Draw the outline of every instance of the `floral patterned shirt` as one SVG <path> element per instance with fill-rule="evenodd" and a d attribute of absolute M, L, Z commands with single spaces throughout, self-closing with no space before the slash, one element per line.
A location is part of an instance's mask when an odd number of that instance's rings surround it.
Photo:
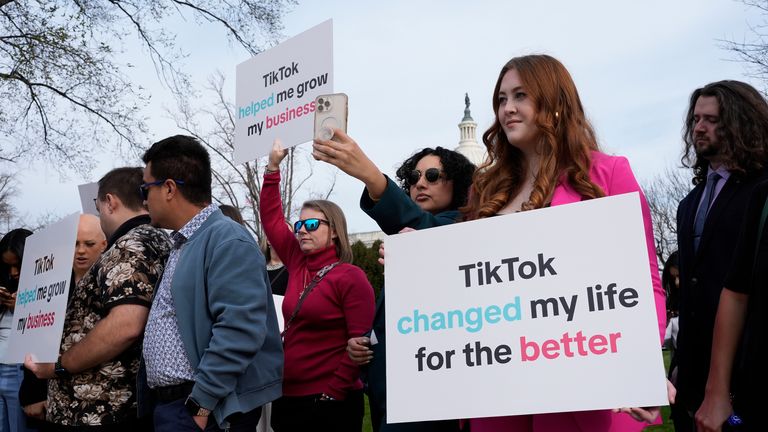
<path fill-rule="evenodd" d="M 147 224 L 149 218 L 145 216 L 129 220 L 120 229 L 133 222 L 134 227 L 118 238 L 85 275 L 75 287 L 70 299 L 64 324 L 61 347 L 62 354 L 85 337 L 98 321 L 106 317 L 112 307 L 125 304 L 140 305 L 150 307 L 155 286 L 163 272 L 166 260 L 170 251 L 170 243 L 165 233 Z M 141 352 L 140 340 L 112 360 L 67 378 L 56 378 L 48 380 L 47 420 L 56 424 L 73 426 L 90 425 L 108 425 L 136 418 L 136 384 Z"/>

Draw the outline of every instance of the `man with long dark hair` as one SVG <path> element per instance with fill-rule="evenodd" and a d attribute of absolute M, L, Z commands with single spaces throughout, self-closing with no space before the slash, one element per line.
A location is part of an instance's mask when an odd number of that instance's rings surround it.
<path fill-rule="evenodd" d="M 677 216 L 680 282 L 680 310 L 678 344 L 673 362 L 677 365 L 677 403 L 673 408 L 673 417 L 677 431 L 695 431 L 693 415 L 703 400 L 710 362 L 714 321 L 722 288 L 730 267 L 750 196 L 756 184 L 767 177 L 766 170 L 768 155 L 768 105 L 762 95 L 750 85 L 736 81 L 719 81 L 695 90 L 691 96 L 684 131 L 685 150 L 682 160 L 683 164 L 693 169 L 695 187 L 680 203 Z"/>

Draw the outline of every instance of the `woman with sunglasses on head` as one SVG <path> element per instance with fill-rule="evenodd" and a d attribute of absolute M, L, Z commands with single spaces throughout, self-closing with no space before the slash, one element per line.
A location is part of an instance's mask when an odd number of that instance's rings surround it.
<path fill-rule="evenodd" d="M 26 239 L 33 233 L 28 230 L 20 228 L 7 232 L 0 241 L 0 357 L 4 356 L 8 348 L 8 340 L 10 335 L 20 275 L 22 261 Z M 26 431 L 26 419 L 19 400 L 19 391 L 22 381 L 23 373 L 20 364 L 0 364 L 0 432 L 11 432 Z"/>
<path fill-rule="evenodd" d="M 362 387 L 359 368 L 346 354 L 347 339 L 360 336 L 370 329 L 374 312 L 373 290 L 363 270 L 351 264 L 352 252 L 349 242 L 344 214 L 336 204 L 325 200 L 314 200 L 305 202 L 292 232 L 285 224 L 279 189 L 280 176 L 279 167 L 286 153 L 277 140 L 271 151 L 261 191 L 260 214 L 265 233 L 272 247 L 281 258 L 288 271 L 288 284 L 282 308 L 285 323 L 283 332 L 285 357 L 284 366 L 283 397 L 274 402 L 272 408 L 272 427 L 277 432 L 307 431 L 312 430 L 325 431 L 360 432 L 364 413 Z"/>
<path fill-rule="evenodd" d="M 648 253 L 648 263 L 653 284 L 660 342 L 663 338 L 665 327 L 665 293 L 661 286 L 655 253 L 649 208 L 626 159 L 607 155 L 599 151 L 594 131 L 586 117 L 574 82 L 565 67 L 555 58 L 545 55 L 530 55 L 511 59 L 501 70 L 494 90 L 493 103 L 496 120 L 482 136 L 490 158 L 484 168 L 476 173 L 468 204 L 464 209 L 468 219 L 476 219 L 632 192 L 640 192 Z M 472 419 L 470 423 L 472 432 L 501 431 L 641 431 L 658 414 L 657 410 L 623 409 L 631 415 L 606 410 L 507 417 Z"/>
<path fill-rule="evenodd" d="M 466 204 L 468 190 L 476 167 L 461 154 L 441 147 L 424 149 L 405 160 L 396 173 L 400 186 L 382 173 L 353 140 L 341 130 L 334 129 L 333 139 L 329 140 L 315 140 L 313 156 L 337 167 L 346 173 L 362 181 L 365 185 L 360 201 L 361 209 L 374 219 L 385 233 L 391 235 L 406 230 L 422 229 L 455 223 L 460 217 L 458 208 Z M 351 358 L 361 365 L 367 364 L 367 389 L 374 431 L 400 432 L 413 431 L 442 432 L 458 431 L 458 421 L 439 421 L 391 424 L 386 423 L 386 399 L 385 352 L 386 346 L 384 310 L 384 289 L 377 300 L 376 314 L 370 336 L 353 338 L 349 340 L 347 349 Z"/>

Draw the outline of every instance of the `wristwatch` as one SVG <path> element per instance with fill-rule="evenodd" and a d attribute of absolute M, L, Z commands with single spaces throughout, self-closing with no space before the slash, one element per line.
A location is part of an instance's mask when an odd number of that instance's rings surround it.
<path fill-rule="evenodd" d="M 54 366 L 54 373 L 57 378 L 68 378 L 72 375 L 62 366 L 61 360 L 61 357 L 59 357 L 55 363 Z"/>
<path fill-rule="evenodd" d="M 211 410 L 200 406 L 190 395 L 186 400 L 184 405 L 188 411 L 192 416 L 198 416 L 207 417 L 211 414 Z"/>

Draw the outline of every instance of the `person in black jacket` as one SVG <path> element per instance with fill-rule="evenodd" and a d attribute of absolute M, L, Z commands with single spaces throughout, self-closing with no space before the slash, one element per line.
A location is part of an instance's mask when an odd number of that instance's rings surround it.
<path fill-rule="evenodd" d="M 0 240 L 0 357 L 4 357 L 9 346 L 9 341 L 13 320 L 13 316 L 20 277 L 22 261 L 27 237 L 33 235 L 31 231 L 21 228 L 17 228 L 6 233 Z M 26 431 L 24 416 L 18 396 L 18 390 L 22 380 L 22 372 L 18 364 L 8 363 L 0 363 L 0 431 Z"/>
<path fill-rule="evenodd" d="M 768 105 L 758 91 L 749 85 L 738 81 L 719 81 L 695 90 L 691 96 L 684 131 L 685 150 L 682 162 L 693 169 L 695 188 L 680 202 L 677 215 L 680 281 L 679 316 L 679 331 L 674 362 L 677 366 L 677 397 L 673 417 L 677 431 L 695 431 L 692 417 L 702 402 L 710 363 L 714 322 L 722 289 L 731 264 L 749 199 L 756 184 L 767 178 L 768 150 Z"/>

